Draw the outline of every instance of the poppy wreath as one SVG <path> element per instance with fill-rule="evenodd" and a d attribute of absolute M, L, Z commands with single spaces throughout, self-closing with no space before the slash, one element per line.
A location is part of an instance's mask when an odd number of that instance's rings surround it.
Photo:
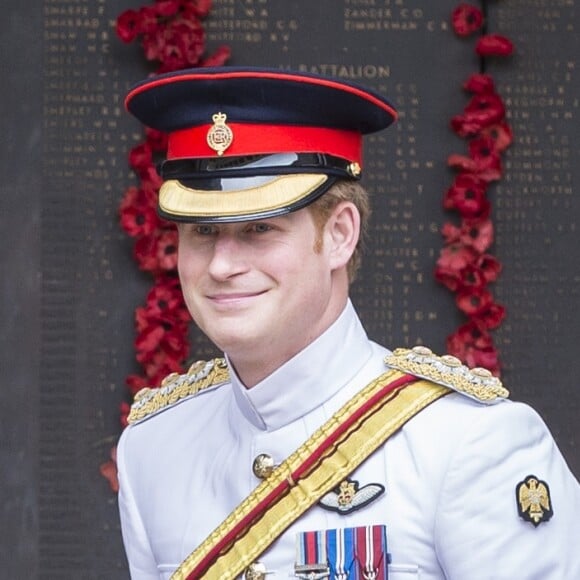
<path fill-rule="evenodd" d="M 124 193 L 119 209 L 121 227 L 134 241 L 133 254 L 139 269 L 151 275 L 152 283 L 144 304 L 135 309 L 136 337 L 134 343 L 136 359 L 143 372 L 126 377 L 127 397 L 120 405 L 120 421 L 123 428 L 127 425 L 127 418 L 134 395 L 144 387 L 154 387 L 160 385 L 163 378 L 173 372 L 184 372 L 190 348 L 189 337 L 190 316 L 184 302 L 177 273 L 177 232 L 174 224 L 160 218 L 157 213 L 157 196 L 162 181 L 155 167 L 165 156 L 167 145 L 167 135 L 145 127 L 143 141 L 130 148 L 128 163 L 138 179 L 138 184 L 129 186 Z M 194 67 L 221 66 L 230 58 L 230 48 L 224 45 L 217 48 L 213 54 L 206 56 L 205 30 L 202 22 L 211 12 L 212 0 L 157 0 L 153 3 L 137 9 L 129 9 L 120 14 L 116 21 L 116 35 L 125 43 L 139 41 L 146 61 L 156 67 L 153 75 Z M 109 460 L 100 466 L 101 473 L 108 481 L 114 492 L 118 490 L 116 470 L 116 447 L 112 447 Z"/>
<path fill-rule="evenodd" d="M 489 252 L 494 240 L 494 228 L 491 216 L 492 209 L 489 197 L 491 186 L 502 178 L 502 155 L 512 142 L 512 130 L 506 119 L 505 105 L 500 95 L 496 92 L 494 80 L 486 71 L 486 65 L 491 58 L 507 57 L 513 54 L 514 46 L 507 37 L 488 33 L 487 2 L 483 0 L 478 6 L 461 2 L 451 13 L 452 29 L 464 42 L 476 36 L 475 47 L 471 44 L 479 62 L 479 70 L 466 78 L 462 88 L 469 97 L 462 113 L 453 117 L 450 123 L 451 129 L 466 142 L 467 154 L 451 154 L 447 161 L 449 167 L 454 170 L 455 176 L 443 199 L 443 207 L 457 215 L 458 223 L 446 222 L 442 227 L 443 245 L 435 267 L 435 279 L 455 294 L 455 304 L 467 320 L 447 338 L 447 351 L 471 367 L 484 367 L 499 377 L 501 368 L 498 352 L 490 332 L 499 327 L 505 316 L 505 307 L 495 301 L 489 286 L 497 280 L 502 268 L 500 261 Z"/>

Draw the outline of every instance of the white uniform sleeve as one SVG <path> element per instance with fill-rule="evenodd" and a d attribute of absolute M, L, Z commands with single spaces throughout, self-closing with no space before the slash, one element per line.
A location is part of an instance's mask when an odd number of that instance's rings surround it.
<path fill-rule="evenodd" d="M 480 418 L 464 435 L 453 456 L 446 474 L 438 501 L 435 525 L 436 551 L 447 578 L 451 580 L 515 579 L 522 580 L 580 580 L 580 486 L 569 470 L 549 431 L 536 412 L 526 405 L 508 402 L 496 405 L 479 414 Z M 516 486 L 531 474 L 549 486 L 553 512 L 552 518 L 536 526 L 518 516 Z"/>
<path fill-rule="evenodd" d="M 127 468 L 127 451 L 125 447 L 128 434 L 126 430 L 122 435 L 117 448 L 117 461 L 119 485 L 119 507 L 123 540 L 130 570 L 131 578 L 135 580 L 159 580 L 160 577 L 155 559 L 152 552 L 144 525 L 133 495 L 129 474 Z"/>

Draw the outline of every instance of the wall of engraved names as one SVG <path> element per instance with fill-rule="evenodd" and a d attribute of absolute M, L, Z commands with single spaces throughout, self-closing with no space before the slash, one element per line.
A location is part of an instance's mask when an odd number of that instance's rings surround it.
<path fill-rule="evenodd" d="M 135 179 L 125 163 L 128 149 L 141 138 L 141 128 L 123 112 L 122 99 L 129 86 L 149 73 L 136 46 L 122 44 L 114 34 L 114 19 L 124 9 L 142 5 L 135 0 L 35 0 L 32 5 L 13 2 L 1 29 L 6 49 L 22 51 L 22 58 L 3 66 L 17 89 L 6 96 L 11 110 L 27 110 L 27 124 L 9 115 L 10 132 L 24 141 L 40 134 L 36 147 L 22 150 L 17 163 L 31 168 L 1 201 L 19 208 L 24 223 L 36 216 L 27 245 L 1 256 L 9 262 L 31 265 L 26 293 L 11 281 L 2 303 L 3 313 L 15 308 L 38 314 L 27 332 L 6 343 L 1 362 L 11 369 L 11 396 L 31 404 L 5 407 L 1 417 L 12 442 L 1 469 L 10 470 L 19 486 L 0 480 L 11 501 L 3 503 L 4 530 L 0 532 L 0 552 L 7 577 L 126 579 L 115 497 L 97 471 L 119 434 L 118 405 L 124 397 L 124 377 L 136 370 L 133 354 L 133 309 L 143 301 L 150 282 L 133 264 L 131 242 L 118 227 L 117 207 L 125 188 Z M 260 65 L 316 72 L 364 83 L 388 96 L 402 114 L 394 128 L 367 140 L 364 182 L 373 194 L 374 212 L 364 269 L 351 294 L 372 338 L 391 346 L 425 343 L 442 352 L 446 338 L 461 321 L 449 293 L 433 281 L 432 271 L 442 242 L 438 229 L 446 218 L 440 201 L 452 178 L 444 160 L 463 145 L 448 129 L 448 120 L 466 104 L 460 83 L 478 66 L 467 47 L 449 31 L 449 14 L 456 2 L 416 0 L 291 0 L 214 0 L 211 16 L 205 23 L 209 48 L 225 43 L 232 47 L 231 65 Z M 509 314 L 497 337 L 507 381 L 516 398 L 532 402 L 550 424 L 572 468 L 580 475 L 577 378 L 580 368 L 574 350 L 578 339 L 580 279 L 577 233 L 580 205 L 573 186 L 580 170 L 578 140 L 578 33 L 575 0 L 514 0 L 509 3 L 489 3 L 495 30 L 513 38 L 518 55 L 491 70 L 507 103 L 516 138 L 505 162 L 505 175 L 493 193 L 497 254 L 505 268 L 494 290 Z M 215 354 L 207 340 L 192 328 L 194 358 Z M 4 217 L 2 222 L 15 237 L 20 231 Z M 21 66 L 38 71 L 34 76 L 23 76 Z M 28 183 L 28 196 L 15 196 Z M 15 168 L 16 157 L 1 163 Z"/>

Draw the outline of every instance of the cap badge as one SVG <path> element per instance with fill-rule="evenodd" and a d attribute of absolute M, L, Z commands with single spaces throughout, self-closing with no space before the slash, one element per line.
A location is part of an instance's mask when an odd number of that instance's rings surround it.
<path fill-rule="evenodd" d="M 386 491 L 383 485 L 374 483 L 368 484 L 359 489 L 359 483 L 355 480 L 345 479 L 338 487 L 326 494 L 320 499 L 319 504 L 323 508 L 345 515 L 361 508 L 369 504 Z"/>
<path fill-rule="evenodd" d="M 224 151 L 230 146 L 233 141 L 233 133 L 230 127 L 226 123 L 227 115 L 219 112 L 213 115 L 212 114 L 213 125 L 209 130 L 206 137 L 209 147 L 216 151 L 219 156 L 223 155 Z"/>
<path fill-rule="evenodd" d="M 521 518 L 531 523 L 536 527 L 540 524 L 549 520 L 553 514 L 549 489 L 548 485 L 533 475 L 529 475 L 516 486 L 516 496 L 518 513 Z"/>

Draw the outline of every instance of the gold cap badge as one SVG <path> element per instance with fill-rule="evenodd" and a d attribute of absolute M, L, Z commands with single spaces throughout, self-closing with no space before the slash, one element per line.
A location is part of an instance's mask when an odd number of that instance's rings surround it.
<path fill-rule="evenodd" d="M 553 512 L 549 490 L 547 483 L 540 480 L 534 475 L 530 475 L 516 485 L 516 494 L 518 513 L 522 519 L 530 522 L 536 527 L 541 523 L 548 521 L 552 517 Z"/>
<path fill-rule="evenodd" d="M 224 151 L 230 146 L 233 141 L 233 133 L 230 127 L 226 123 L 227 115 L 219 112 L 211 116 L 214 124 L 209 130 L 206 137 L 209 147 L 216 151 L 219 156 L 223 155 Z"/>

